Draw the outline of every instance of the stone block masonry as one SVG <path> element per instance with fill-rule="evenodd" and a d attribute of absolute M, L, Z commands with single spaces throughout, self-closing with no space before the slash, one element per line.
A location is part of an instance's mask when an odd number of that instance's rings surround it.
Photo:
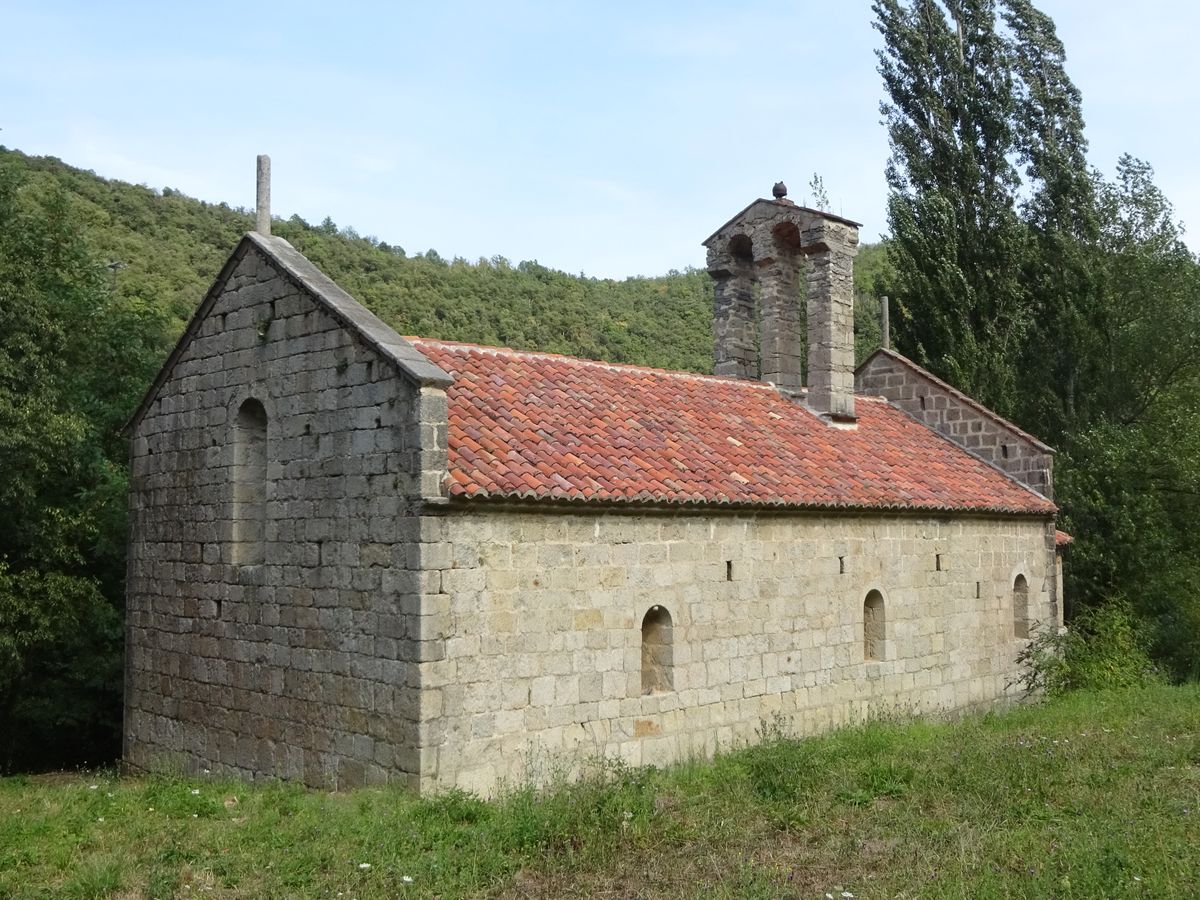
<path fill-rule="evenodd" d="M 454 786 L 489 794 L 501 783 L 543 779 L 601 753 L 637 765 L 670 763 L 751 739 L 764 720 L 783 715 L 805 734 L 895 709 L 934 711 L 985 705 L 1011 697 L 1021 642 L 1014 637 L 1014 583 L 1022 575 L 1028 584 L 1029 619 L 1053 622 L 1057 614 L 1052 524 L 1042 520 L 755 513 L 714 515 L 656 512 L 591 512 L 448 509 L 443 516 L 425 518 L 423 557 L 431 567 L 426 608 L 439 610 L 431 632 L 441 635 L 445 654 L 423 665 L 423 788 Z M 644 617 L 657 605 L 670 614 L 671 690 L 644 690 Z M 873 621 L 866 601 L 874 591 L 883 603 Z"/>
<path fill-rule="evenodd" d="M 897 353 L 880 348 L 860 365 L 855 375 L 856 387 L 859 393 L 883 397 L 930 428 L 1049 499 L 1053 499 L 1053 450 Z"/>
<path fill-rule="evenodd" d="M 132 431 L 125 760 L 135 768 L 209 769 L 222 774 L 277 777 L 336 787 L 398 779 L 417 783 L 421 767 L 419 665 L 442 647 L 428 641 L 420 598 L 430 589 L 420 555 L 420 522 L 414 515 L 431 491 L 437 495 L 445 465 L 445 390 L 408 378 L 338 318 L 345 311 L 317 302 L 304 284 L 305 272 L 286 272 L 286 244 L 265 255 L 261 238 L 244 240 Z"/>
<path fill-rule="evenodd" d="M 715 237 L 718 332 L 730 338 L 719 365 L 744 378 L 758 367 L 751 324 L 753 260 L 776 335 L 766 370 L 793 384 L 802 337 L 789 324 L 799 270 L 769 263 L 806 256 L 811 356 L 829 378 L 812 382 L 806 401 L 787 390 L 737 386 L 770 399 L 757 418 L 745 411 L 715 452 L 690 458 L 689 422 L 713 427 L 712 392 L 732 382 L 571 361 L 497 383 L 497 350 L 477 347 L 426 356 L 376 319 L 281 239 L 249 234 L 230 257 L 130 424 L 131 472 L 124 757 L 130 767 L 288 779 L 338 789 L 393 780 L 424 792 L 455 786 L 488 795 L 507 782 L 543 781 L 599 754 L 639 764 L 667 764 L 747 740 L 776 715 L 806 734 L 893 709 L 936 712 L 1008 700 L 1030 623 L 1060 621 L 1053 506 L 889 409 L 887 413 L 914 450 L 883 471 L 836 449 L 834 436 L 863 435 L 883 402 L 861 402 L 857 422 L 846 376 L 854 223 L 780 202 L 757 201 Z M 1049 497 L 1050 450 L 895 354 L 880 350 L 859 372 L 860 388 L 883 395 L 933 429 Z M 633 405 L 608 424 L 620 387 L 659 377 L 691 398 L 664 423 L 653 400 Z M 760 457 L 722 464 L 752 428 L 795 455 L 763 469 Z M 910 473 L 900 494 L 889 481 L 909 459 L 941 451 L 943 465 Z M 541 446 L 556 450 L 506 496 L 502 483 Z M 671 501 L 688 471 L 703 472 L 705 493 Z M 623 499 L 596 496 L 632 474 L 634 491 Z M 747 235 L 772 243 L 774 258 L 744 250 Z M 570 500 L 549 494 L 546 484 L 590 487 Z M 782 484 L 807 488 L 782 506 Z"/>
<path fill-rule="evenodd" d="M 858 245 L 858 225 L 850 220 L 798 206 L 781 197 L 775 200 L 756 200 L 706 240 L 708 270 L 714 281 L 714 374 L 766 381 L 795 396 L 804 388 L 803 375 L 807 363 L 808 384 L 807 403 L 816 413 L 844 421 L 854 420 L 853 339 L 853 261 Z M 757 315 L 753 289 L 756 280 L 759 287 Z M 801 322 L 807 317 L 807 337 Z M 757 318 L 758 348 L 754 339 Z"/>

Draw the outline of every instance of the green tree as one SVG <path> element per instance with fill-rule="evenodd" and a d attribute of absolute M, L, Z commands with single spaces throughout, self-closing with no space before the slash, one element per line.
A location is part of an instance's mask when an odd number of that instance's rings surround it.
<path fill-rule="evenodd" d="M 891 140 L 888 265 L 877 275 L 877 290 L 898 299 L 900 349 L 1059 447 L 1056 497 L 1077 540 L 1068 569 L 1067 596 L 1079 607 L 1098 607 L 1122 595 L 1151 627 L 1155 653 L 1176 677 L 1200 677 L 1200 600 L 1200 424 L 1200 266 L 1183 244 L 1170 207 L 1144 162 L 1122 156 L 1113 183 L 1088 170 L 1080 94 L 1065 70 L 1066 53 L 1051 20 L 1027 0 L 875 0 L 876 25 L 886 38 L 879 65 L 890 100 L 883 106 Z"/>
<path fill-rule="evenodd" d="M 161 317 L 116 301 L 109 287 L 111 273 L 95 259 L 81 235 L 80 224 L 64 191 L 26 185 L 14 166 L 0 164 L 0 510 L 0 636 L 0 767 L 76 760 L 85 746 L 108 759 L 119 733 L 123 543 L 124 450 L 116 433 L 131 392 L 145 385 L 147 361 L 161 351 Z"/>
<path fill-rule="evenodd" d="M 1018 218 L 1015 199 L 1019 181 L 1012 159 L 1017 138 L 1015 125 L 1016 99 L 1009 43 L 998 33 L 994 0 L 961 0 L 943 5 L 933 0 L 874 0 L 875 25 L 886 41 L 878 56 L 888 100 L 881 105 L 893 151 L 886 172 L 889 186 L 888 215 L 893 279 L 886 289 L 895 304 L 899 348 L 922 364 L 1001 411 L 1010 411 L 1015 397 L 1013 358 L 1029 324 L 1029 302 L 1019 280 L 1019 264 L 1025 253 L 1026 233 Z"/>

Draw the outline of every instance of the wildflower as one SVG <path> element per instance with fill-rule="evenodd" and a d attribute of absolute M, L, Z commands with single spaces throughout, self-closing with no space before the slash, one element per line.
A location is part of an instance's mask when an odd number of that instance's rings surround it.
<path fill-rule="evenodd" d="M 847 898 L 847 900 L 852 900 L 855 896 L 854 894 L 848 891 L 842 891 L 841 896 L 843 898 Z"/>
<path fill-rule="evenodd" d="M 104 817 L 99 817 L 97 821 L 101 823 L 102 823 L 105 821 Z"/>
<path fill-rule="evenodd" d="M 408 884 L 412 884 L 414 879 L 411 876 L 405 875 L 401 879 L 403 883 Z"/>
<path fill-rule="evenodd" d="M 200 794 L 200 790 L 198 789 L 192 789 L 191 792 L 192 795 L 198 795 Z"/>
<path fill-rule="evenodd" d="M 91 790 L 95 790 L 99 789 L 97 784 L 93 784 L 89 786 L 90 791 Z"/>
<path fill-rule="evenodd" d="M 358 868 L 361 870 L 368 870 L 372 867 L 370 863 L 363 862 L 358 864 Z"/>

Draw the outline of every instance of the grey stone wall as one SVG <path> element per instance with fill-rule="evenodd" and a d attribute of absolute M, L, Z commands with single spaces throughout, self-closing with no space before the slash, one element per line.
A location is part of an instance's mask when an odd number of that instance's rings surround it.
<path fill-rule="evenodd" d="M 957 390 L 913 365 L 910 361 L 889 351 L 879 350 L 866 360 L 856 372 L 856 388 L 859 393 L 883 397 L 916 419 L 1049 499 L 1053 499 L 1053 450 L 984 408 Z"/>
<path fill-rule="evenodd" d="M 420 499 L 438 490 L 445 449 L 445 393 L 403 377 L 259 248 L 262 239 L 244 241 L 157 394 L 136 423 L 132 439 L 125 757 L 136 768 L 204 769 L 243 776 L 267 775 L 338 787 L 397 778 L 416 784 L 421 766 L 419 662 L 432 652 L 422 638 L 422 598 L 429 588 L 421 560 Z M 264 541 L 259 554 L 234 554 L 235 419 L 243 401 L 259 400 L 267 413 Z"/>
<path fill-rule="evenodd" d="M 835 515 L 701 514 L 626 511 L 490 510 L 454 510 L 423 520 L 427 585 L 437 592 L 424 605 L 439 612 L 429 626 L 443 635 L 444 657 L 423 664 L 423 788 L 456 785 L 488 794 L 501 783 L 574 773 L 581 761 L 600 753 L 638 764 L 664 764 L 755 738 L 755 729 L 778 713 L 806 734 L 896 708 L 929 711 L 984 705 L 1015 696 L 1008 686 L 1017 674 L 1013 587 L 1017 574 L 1026 576 L 1032 619 L 1057 620 L 1053 525 L 1048 520 Z M 671 615 L 672 690 L 643 693 L 642 622 L 656 604 Z M 866 660 L 864 603 L 874 589 L 884 598 L 879 662 Z"/>

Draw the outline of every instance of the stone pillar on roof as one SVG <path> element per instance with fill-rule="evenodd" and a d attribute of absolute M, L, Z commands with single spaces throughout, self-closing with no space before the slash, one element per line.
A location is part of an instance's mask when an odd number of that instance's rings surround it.
<path fill-rule="evenodd" d="M 803 373 L 805 336 L 799 296 L 799 272 L 801 260 L 795 251 L 784 247 L 778 247 L 774 256 L 759 265 L 760 294 L 760 332 L 762 369 L 761 378 L 785 391 L 798 392 L 803 388 Z"/>
<path fill-rule="evenodd" d="M 746 242 L 745 255 L 731 255 L 729 266 L 710 273 L 714 280 L 714 311 L 713 324 L 715 345 L 714 374 L 743 379 L 756 379 L 759 374 L 759 358 L 755 330 L 752 262 L 748 242 Z"/>
<path fill-rule="evenodd" d="M 854 398 L 853 259 L 857 252 L 858 237 L 857 228 L 841 223 L 825 221 L 815 224 L 803 237 L 808 248 L 807 294 L 809 394 L 809 406 L 836 419 L 851 419 L 855 417 Z"/>
<path fill-rule="evenodd" d="M 807 405 L 816 413 L 833 421 L 854 421 L 853 261 L 858 245 L 858 223 L 827 213 L 798 206 L 786 199 L 786 188 L 781 182 L 775 186 L 774 200 L 757 199 L 705 241 L 708 269 L 715 282 L 714 334 L 716 374 L 748 379 L 759 377 L 791 395 L 800 393 L 806 351 L 808 375 Z M 761 365 L 756 365 L 753 347 L 755 312 L 753 290 L 747 275 L 759 284 L 757 317 L 760 327 Z M 805 271 L 805 297 L 801 299 L 798 286 L 802 267 Z M 799 323 L 807 317 L 807 340 Z"/>

